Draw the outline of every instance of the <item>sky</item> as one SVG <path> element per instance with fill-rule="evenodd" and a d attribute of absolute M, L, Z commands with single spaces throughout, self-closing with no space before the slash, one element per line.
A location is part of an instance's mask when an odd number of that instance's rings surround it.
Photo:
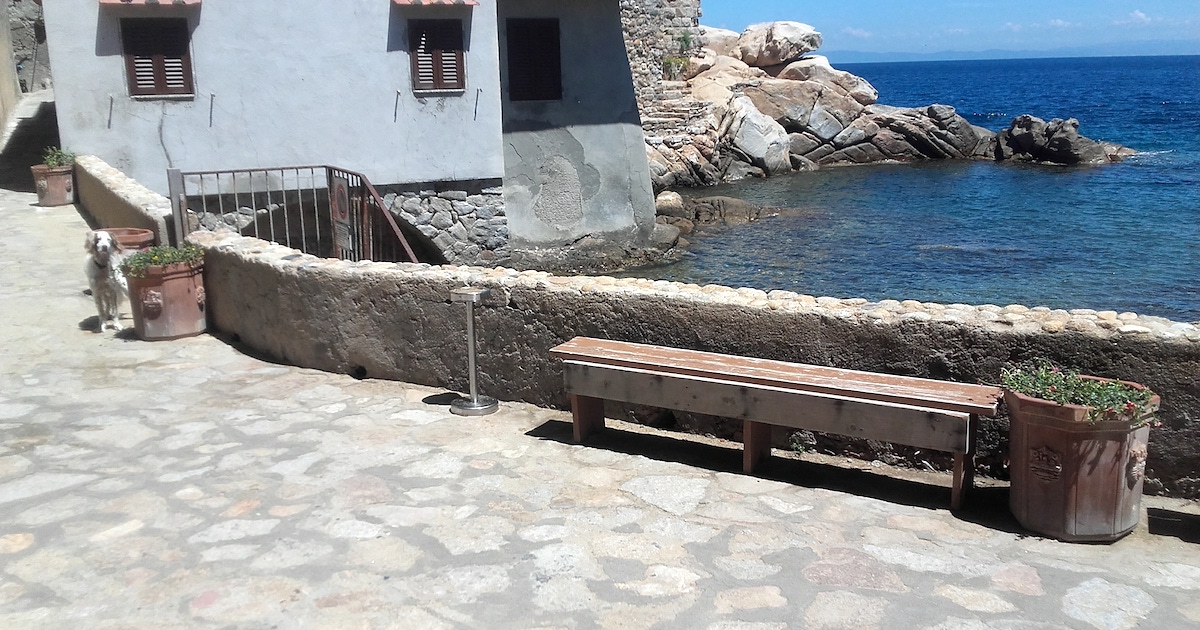
<path fill-rule="evenodd" d="M 730 0 L 702 0 L 702 25 L 740 31 L 752 23 L 786 20 L 808 23 L 822 33 L 824 44 L 820 52 L 855 51 L 874 53 L 941 53 L 947 51 L 1047 51 L 1097 48 L 1129 55 L 1173 53 L 1200 54 L 1200 0 Z"/>

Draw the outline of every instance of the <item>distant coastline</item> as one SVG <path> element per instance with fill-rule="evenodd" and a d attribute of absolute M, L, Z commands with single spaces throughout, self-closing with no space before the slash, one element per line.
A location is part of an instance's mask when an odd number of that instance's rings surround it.
<path fill-rule="evenodd" d="M 1057 59 L 1091 57 L 1157 57 L 1200 56 L 1200 42 L 1190 41 L 1163 41 L 1159 42 L 1136 42 L 1136 46 L 1115 44 L 1098 46 L 1063 48 L 1037 51 L 1033 50 L 1018 51 L 994 49 L 979 51 L 943 51 L 931 53 L 917 53 L 905 52 L 887 53 L 841 50 L 821 51 L 834 65 L 842 64 L 895 62 L 1000 60 L 1043 59 Z"/>

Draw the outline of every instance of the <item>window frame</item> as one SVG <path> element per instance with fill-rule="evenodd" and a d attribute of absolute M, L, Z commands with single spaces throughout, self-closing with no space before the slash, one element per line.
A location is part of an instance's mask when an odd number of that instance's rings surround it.
<path fill-rule="evenodd" d="M 465 91 L 467 82 L 465 20 L 453 18 L 408 19 L 409 54 L 410 58 L 412 86 L 413 93 L 461 93 Z M 435 46 L 427 50 L 422 50 L 422 45 L 431 41 Z M 432 80 L 423 82 L 422 77 L 427 74 L 432 74 Z M 453 80 L 447 80 L 448 70 L 453 71 Z M 428 73 L 422 69 L 422 63 L 428 63 Z M 447 69 L 446 60 L 452 61 L 453 67 Z"/>
<path fill-rule="evenodd" d="M 562 37 L 561 24 L 559 18 L 506 18 L 507 79 L 510 101 L 519 102 L 542 101 L 559 101 L 563 100 Z"/>
<path fill-rule="evenodd" d="M 191 32 L 187 17 L 137 17 L 120 19 L 120 31 L 123 57 L 125 61 L 127 85 L 130 96 L 139 98 L 190 97 L 195 95 L 193 68 L 191 60 Z M 144 80 L 148 66 L 153 85 L 146 86 Z"/>

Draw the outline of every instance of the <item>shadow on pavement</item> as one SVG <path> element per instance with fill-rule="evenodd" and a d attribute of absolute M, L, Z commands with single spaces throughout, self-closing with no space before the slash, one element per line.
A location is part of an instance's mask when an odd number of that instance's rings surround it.
<path fill-rule="evenodd" d="M 754 476 L 807 488 L 818 488 L 875 499 L 901 505 L 931 509 L 949 509 L 950 491 L 948 487 L 893 477 L 875 472 L 783 457 L 774 457 L 760 465 Z M 665 436 L 623 430 L 611 426 L 588 438 L 587 446 L 616 452 L 683 464 L 713 471 L 742 473 L 742 452 L 740 444 L 731 443 L 731 448 L 689 440 L 685 434 Z M 954 513 L 961 520 L 1008 533 L 1026 534 L 1008 510 L 1008 487 L 977 487 L 966 498 L 964 509 Z M 532 437 L 573 445 L 572 426 L 568 421 L 549 421 L 526 433 Z"/>
<path fill-rule="evenodd" d="M 1158 508 L 1147 508 L 1149 531 L 1153 534 L 1174 537 L 1189 543 L 1200 543 L 1200 515 L 1191 514 Z"/>
<path fill-rule="evenodd" d="M 36 192 L 29 167 L 41 163 L 43 153 L 46 147 L 60 145 L 56 116 L 55 104 L 50 101 L 39 103 L 36 112 L 31 116 L 17 119 L 15 128 L 0 154 L 0 188 L 18 192 Z"/>

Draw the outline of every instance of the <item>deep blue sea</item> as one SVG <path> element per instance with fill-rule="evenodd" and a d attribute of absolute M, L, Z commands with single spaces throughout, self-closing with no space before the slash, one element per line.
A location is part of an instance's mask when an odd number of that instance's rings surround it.
<path fill-rule="evenodd" d="M 838 67 L 868 79 L 880 92 L 880 103 L 899 106 L 951 105 L 974 124 L 998 131 L 1023 112 L 1043 118 L 1078 118 L 1082 135 L 1125 145 L 1143 152 L 1119 164 L 1078 168 L 967 162 L 842 167 L 692 191 L 696 195 L 728 195 L 792 211 L 745 226 L 721 228 L 695 238 L 684 261 L 638 275 L 699 283 L 790 290 L 806 294 L 865 298 L 1130 311 L 1184 321 L 1200 321 L 1200 56 L 843 64 Z"/>

